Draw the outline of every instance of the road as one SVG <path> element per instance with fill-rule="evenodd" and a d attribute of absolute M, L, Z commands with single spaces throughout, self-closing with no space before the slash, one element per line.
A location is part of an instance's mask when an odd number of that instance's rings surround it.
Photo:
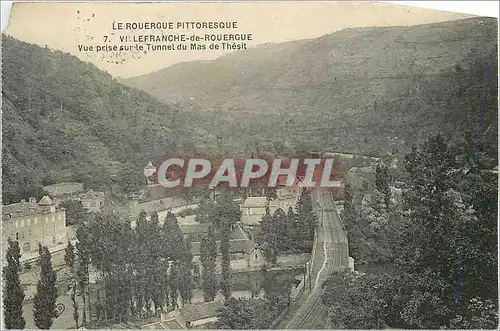
<path fill-rule="evenodd" d="M 300 307 L 286 325 L 285 328 L 290 329 L 314 329 L 329 328 L 324 323 L 327 313 L 327 309 L 320 300 L 325 289 L 321 286 L 333 272 L 338 272 L 348 268 L 348 249 L 347 234 L 335 209 L 335 205 L 331 193 L 324 191 L 316 191 L 312 197 L 321 207 L 320 224 L 318 234 L 318 244 L 321 243 L 322 247 L 322 251 L 316 251 L 316 256 L 322 256 L 322 258 L 315 258 L 313 267 L 312 290 L 303 294 L 308 296 Z M 316 264 L 322 262 L 321 268 Z M 315 273 L 318 267 L 319 271 Z"/>

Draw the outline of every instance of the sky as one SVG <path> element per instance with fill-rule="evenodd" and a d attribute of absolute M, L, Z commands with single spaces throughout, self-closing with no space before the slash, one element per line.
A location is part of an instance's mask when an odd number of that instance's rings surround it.
<path fill-rule="evenodd" d="M 172 21 L 237 21 L 238 29 L 233 31 L 226 30 L 221 32 L 252 33 L 253 40 L 247 43 L 249 47 L 272 42 L 283 42 L 300 39 L 314 38 L 343 29 L 351 27 L 386 26 L 404 26 L 453 20 L 471 17 L 471 15 L 441 10 L 449 8 L 450 2 L 420 2 L 398 1 L 398 5 L 378 2 L 283 2 L 253 3 L 235 2 L 222 4 L 218 3 L 60 3 L 17 3 L 12 6 L 9 24 L 5 25 L 6 17 L 2 16 L 2 31 L 18 39 L 70 53 L 84 61 L 88 61 L 116 77 L 125 78 L 149 73 L 183 61 L 204 60 L 214 59 L 228 52 L 219 50 L 193 51 L 123 52 L 86 52 L 79 50 L 78 45 L 91 45 L 96 46 L 103 45 L 106 37 L 108 44 L 120 45 L 119 36 L 148 34 L 152 31 L 113 31 L 113 22 L 117 22 Z M 477 2 L 472 8 L 470 2 L 453 2 L 457 11 L 473 13 L 477 15 L 498 16 L 498 12 L 492 12 L 491 5 L 487 11 Z M 405 6 L 409 4 L 442 9 L 437 10 Z M 2 15 L 6 12 L 5 7 L 9 2 L 2 2 Z M 194 33 L 193 31 L 184 30 L 177 32 Z M 205 34 L 206 30 L 195 32 Z"/>

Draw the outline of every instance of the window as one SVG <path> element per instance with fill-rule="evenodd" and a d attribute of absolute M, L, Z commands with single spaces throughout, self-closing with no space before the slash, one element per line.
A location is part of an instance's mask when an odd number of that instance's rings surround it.
<path fill-rule="evenodd" d="M 36 216 L 34 219 L 34 224 L 36 225 L 38 221 L 38 219 Z"/>
<path fill-rule="evenodd" d="M 258 259 L 258 254 L 255 254 L 255 259 Z"/>
<path fill-rule="evenodd" d="M 28 236 L 29 238 L 32 234 L 32 231 L 30 230 L 28 230 Z"/>
<path fill-rule="evenodd" d="M 55 244 L 56 243 L 56 239 L 54 235 L 52 238 L 52 243 Z"/>
<path fill-rule="evenodd" d="M 18 228 L 19 226 L 19 222 L 17 219 L 15 222 L 15 228 Z"/>
<path fill-rule="evenodd" d="M 25 232 L 21 232 L 21 239 L 24 239 L 25 238 L 24 233 Z"/>
<path fill-rule="evenodd" d="M 19 240 L 19 233 L 16 232 L 16 240 Z"/>
<path fill-rule="evenodd" d="M 29 226 L 30 226 L 31 222 L 31 220 L 30 219 L 26 219 L 26 225 Z"/>

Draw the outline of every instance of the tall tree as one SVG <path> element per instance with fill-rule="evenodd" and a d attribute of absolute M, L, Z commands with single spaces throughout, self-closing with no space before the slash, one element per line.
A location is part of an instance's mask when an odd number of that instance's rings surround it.
<path fill-rule="evenodd" d="M 188 238 L 185 242 L 185 246 L 182 258 L 180 265 L 179 278 L 179 290 L 181 298 L 183 305 L 191 303 L 192 295 L 193 282 L 192 267 L 192 262 L 193 256 L 191 250 L 191 242 Z"/>
<path fill-rule="evenodd" d="M 266 262 L 273 264 L 277 263 L 277 258 L 280 252 L 279 250 L 278 235 L 277 225 L 273 221 L 273 216 L 268 213 L 269 210 L 267 210 L 266 214 L 262 217 L 261 228 L 257 237 L 258 244 L 262 247 L 263 251 Z"/>
<path fill-rule="evenodd" d="M 4 288 L 3 297 L 4 321 L 6 329 L 24 329 L 26 323 L 23 314 L 22 308 L 25 295 L 21 285 L 19 274 L 21 269 L 20 259 L 21 255 L 18 241 L 13 241 L 9 236 L 8 241 L 8 245 L 6 255 L 7 264 L 3 269 Z"/>
<path fill-rule="evenodd" d="M 296 207 L 297 211 L 298 217 L 299 222 L 304 222 L 307 226 L 308 230 L 306 234 L 306 242 L 313 242 L 314 234 L 317 224 L 317 217 L 313 211 L 313 204 L 311 194 L 308 189 L 304 188 L 301 193 Z M 308 246 L 311 246 L 310 243 L 308 243 Z"/>
<path fill-rule="evenodd" d="M 217 292 L 216 275 L 217 244 L 214 225 L 210 224 L 208 229 L 208 233 L 202 238 L 201 245 L 200 249 L 201 249 L 202 277 L 202 286 L 204 298 L 204 301 L 214 301 Z"/>
<path fill-rule="evenodd" d="M 355 216 L 353 199 L 354 193 L 353 195 L 353 190 L 350 184 L 349 183 L 345 183 L 344 190 L 344 201 L 343 216 L 345 224 L 352 222 Z"/>
<path fill-rule="evenodd" d="M 408 216 L 401 238 L 405 242 L 402 254 L 404 264 L 415 271 L 422 270 L 428 267 L 439 269 L 445 274 L 453 278 L 449 272 L 455 269 L 457 241 L 459 237 L 460 227 L 457 221 L 459 217 L 454 199 L 450 194 L 461 179 L 462 172 L 453 153 L 441 135 L 431 137 L 422 146 L 420 150 L 415 149 L 405 157 L 405 168 L 407 172 L 407 182 L 408 188 L 404 193 L 404 207 Z"/>
<path fill-rule="evenodd" d="M 75 255 L 75 250 L 73 245 L 68 239 L 68 244 L 65 250 L 65 254 L 64 259 L 67 266 L 73 274 L 74 269 Z"/>
<path fill-rule="evenodd" d="M 162 228 L 165 245 L 165 252 L 169 255 L 169 259 L 173 261 L 181 261 L 185 247 L 183 235 L 181 231 L 176 217 L 173 213 L 169 212 L 166 216 L 164 223 Z"/>
<path fill-rule="evenodd" d="M 75 225 L 82 224 L 88 218 L 86 212 L 83 208 L 83 206 L 81 202 L 76 200 L 69 200 L 61 202 L 60 206 L 66 209 L 66 219 L 67 225 Z"/>
<path fill-rule="evenodd" d="M 218 316 L 218 320 L 215 324 L 215 328 L 226 329 L 265 329 L 269 327 L 272 321 L 272 317 L 265 301 L 260 299 L 232 298 L 226 300 L 225 305 L 221 310 Z"/>
<path fill-rule="evenodd" d="M 388 209 L 390 205 L 391 196 L 389 170 L 388 166 L 385 163 L 381 162 L 377 164 L 375 176 L 375 183 L 376 189 L 380 192 L 384 194 L 386 207 Z"/>
<path fill-rule="evenodd" d="M 77 282 L 82 298 L 83 302 L 82 313 L 82 322 L 85 326 L 87 322 L 87 291 L 89 280 L 90 252 L 92 245 L 91 239 L 90 232 L 91 227 L 84 225 L 78 228 L 76 232 L 77 241 L 76 246 L 76 255 L 77 259 L 76 268 L 76 278 Z"/>
<path fill-rule="evenodd" d="M 79 309 L 77 301 L 76 303 L 77 286 L 76 281 L 74 281 L 71 288 L 71 296 L 73 311 L 73 317 L 75 321 L 75 328 L 77 328 L 78 330 L 79 324 L 79 314 L 78 309 Z"/>
<path fill-rule="evenodd" d="M 58 295 L 56 284 L 57 276 L 52 266 L 51 255 L 47 247 L 39 244 L 39 262 L 41 270 L 40 279 L 37 285 L 37 291 L 34 298 L 33 309 L 33 316 L 35 324 L 39 329 L 49 329 L 52 325 L 53 321 L 56 316 L 56 302 Z"/>
<path fill-rule="evenodd" d="M 230 236 L 233 225 L 240 220 L 241 214 L 238 203 L 234 201 L 234 197 L 228 189 L 219 195 L 216 202 L 216 209 L 211 219 L 219 231 L 221 258 L 221 274 L 221 291 L 227 301 L 231 296 L 231 283 L 230 252 Z"/>
<path fill-rule="evenodd" d="M 179 267 L 178 262 L 174 262 L 170 264 L 169 281 L 169 293 L 171 308 L 174 310 L 178 308 L 179 285 Z"/>

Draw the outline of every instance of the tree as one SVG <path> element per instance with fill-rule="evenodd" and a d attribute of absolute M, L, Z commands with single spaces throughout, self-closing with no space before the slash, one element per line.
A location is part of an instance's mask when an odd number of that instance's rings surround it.
<path fill-rule="evenodd" d="M 79 324 L 79 318 L 78 305 L 76 301 L 77 283 L 76 279 L 75 258 L 75 250 L 73 245 L 68 239 L 68 244 L 65 250 L 65 254 L 64 259 L 67 266 L 70 270 L 72 275 L 71 296 L 73 309 L 73 317 L 75 321 L 75 327 L 78 328 Z"/>
<path fill-rule="evenodd" d="M 56 284 L 57 275 L 52 266 L 51 255 L 47 247 L 39 244 L 39 264 L 41 268 L 40 280 L 37 285 L 37 291 L 34 298 L 33 309 L 33 314 L 35 325 L 40 329 L 49 329 L 52 325 L 53 321 L 56 316 L 56 302 L 58 295 Z"/>
<path fill-rule="evenodd" d="M 191 303 L 193 283 L 192 266 L 192 262 L 193 256 L 191 250 L 191 242 L 189 239 L 185 241 L 185 246 L 182 259 L 180 265 L 180 269 L 179 290 L 181 298 L 183 305 L 188 304 L 186 303 Z"/>
<path fill-rule="evenodd" d="M 465 309 L 463 309 L 463 315 L 457 315 L 451 322 L 450 328 L 455 329 L 495 329 L 498 325 L 498 309 L 496 309 L 496 305 L 491 299 L 484 300 L 479 297 L 474 297 L 466 303 Z"/>
<path fill-rule="evenodd" d="M 344 223 L 347 224 L 351 222 L 355 216 L 354 206 L 353 201 L 353 190 L 350 184 L 346 183 L 344 187 L 344 204 L 343 213 Z"/>
<path fill-rule="evenodd" d="M 203 269 L 202 270 L 202 286 L 204 298 L 204 301 L 214 301 L 217 290 L 216 283 L 216 268 L 217 250 L 217 246 L 215 230 L 213 224 L 209 224 L 208 233 L 202 238 L 201 245 L 201 261 Z"/>
<path fill-rule="evenodd" d="M 23 314 L 22 308 L 25 295 L 21 285 L 19 274 L 21 268 L 20 259 L 21 255 L 20 250 L 19 243 L 10 239 L 10 236 L 8 239 L 8 245 L 6 255 L 7 264 L 3 269 L 4 288 L 3 297 L 4 321 L 6 329 L 24 329 L 26 323 Z"/>
<path fill-rule="evenodd" d="M 359 276 L 350 272 L 345 272 L 338 274 L 333 274 L 328 281 L 329 285 L 325 294 L 322 299 L 324 304 L 329 307 L 329 315 L 330 327 L 334 329 L 382 329 L 387 327 L 384 318 L 384 311 L 386 303 L 384 299 L 380 294 L 381 279 L 379 277 L 370 275 Z"/>
<path fill-rule="evenodd" d="M 179 287 L 178 282 L 179 284 L 179 267 L 177 262 L 173 262 L 170 267 L 169 278 L 169 295 L 171 303 L 171 308 L 174 310 L 178 308 L 178 303 Z"/>
<path fill-rule="evenodd" d="M 278 240 L 278 232 L 276 229 L 276 225 L 273 221 L 273 217 L 267 212 L 262 218 L 261 227 L 257 240 L 258 244 L 262 247 L 263 252 L 266 262 L 273 264 L 277 263 L 277 256 L 279 255 Z"/>
<path fill-rule="evenodd" d="M 420 150 L 415 149 L 405 157 L 405 168 L 407 172 L 407 189 L 404 193 L 403 207 L 408 217 L 400 238 L 406 243 L 401 246 L 401 262 L 412 270 L 417 272 L 425 268 L 438 269 L 453 283 L 455 277 L 449 272 L 456 269 L 456 248 L 459 243 L 461 225 L 458 221 L 461 216 L 456 207 L 455 187 L 462 179 L 462 172 L 451 149 L 440 135 L 432 137 L 422 145 Z"/>
<path fill-rule="evenodd" d="M 79 324 L 79 318 L 78 305 L 76 301 L 77 285 L 75 280 L 72 285 L 71 292 L 71 296 L 73 311 L 73 317 L 75 321 L 75 328 L 77 328 L 78 330 Z"/>
<path fill-rule="evenodd" d="M 86 211 L 84 210 L 81 202 L 76 200 L 69 200 L 65 201 L 63 201 L 60 205 L 61 207 L 66 209 L 66 221 L 67 225 L 75 225 L 83 223 L 87 218 Z"/>
<path fill-rule="evenodd" d="M 68 240 L 68 244 L 65 250 L 65 254 L 64 259 L 66 264 L 70 269 L 72 273 L 74 270 L 75 256 L 75 252 L 73 244 Z"/>
<path fill-rule="evenodd" d="M 82 225 L 78 228 L 76 232 L 77 241 L 76 246 L 76 272 L 75 272 L 77 283 L 81 293 L 83 302 L 82 313 L 82 322 L 85 327 L 87 320 L 87 313 L 86 315 L 87 307 L 87 295 L 87 291 L 89 279 L 90 253 L 93 245 L 91 241 L 90 230 L 94 227 Z M 99 262 L 97 258 L 95 262 Z"/>
<path fill-rule="evenodd" d="M 388 166 L 384 163 L 381 162 L 377 164 L 375 176 L 375 186 L 378 191 L 384 194 L 386 208 L 388 209 L 390 205 L 391 195 L 389 171 Z"/>
<path fill-rule="evenodd" d="M 301 193 L 296 207 L 299 222 L 303 222 L 307 228 L 305 241 L 307 243 L 307 247 L 311 247 L 312 242 L 314 238 L 314 234 L 317 226 L 317 217 L 313 211 L 313 204 L 311 194 L 308 190 L 304 188 Z"/>
<path fill-rule="evenodd" d="M 277 191 L 275 187 L 266 187 L 264 191 L 265 191 L 265 195 L 267 200 L 270 201 L 277 199 Z"/>
<path fill-rule="evenodd" d="M 231 285 L 230 250 L 230 234 L 233 225 L 240 220 L 241 212 L 238 204 L 234 201 L 233 196 L 230 191 L 226 190 L 219 195 L 216 202 L 216 207 L 211 217 L 211 219 L 219 233 L 221 257 L 221 271 L 222 275 L 221 284 L 221 291 L 227 301 L 231 296 Z"/>
<path fill-rule="evenodd" d="M 258 299 L 232 298 L 226 300 L 224 307 L 220 311 L 218 315 L 218 319 L 215 324 L 215 328 L 224 329 L 265 329 L 269 327 L 271 323 L 271 315 L 264 300 Z"/>
<path fill-rule="evenodd" d="M 167 253 L 170 260 L 175 261 L 181 261 L 183 253 L 185 247 L 183 235 L 181 231 L 176 217 L 173 213 L 169 212 L 166 216 L 162 229 L 165 246 L 165 253 Z"/>

